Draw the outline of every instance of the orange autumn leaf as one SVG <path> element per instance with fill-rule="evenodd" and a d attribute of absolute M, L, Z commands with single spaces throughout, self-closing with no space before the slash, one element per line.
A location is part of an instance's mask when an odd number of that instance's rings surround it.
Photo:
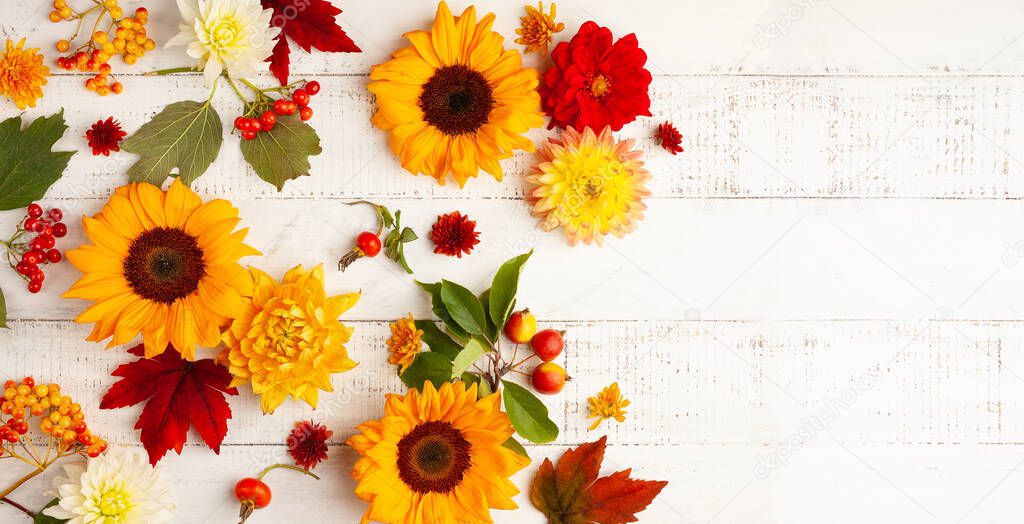
<path fill-rule="evenodd" d="M 631 469 L 627 469 L 602 478 L 598 478 L 606 446 L 606 437 L 602 437 L 599 441 L 585 444 L 565 452 L 555 466 L 550 459 L 544 459 L 531 487 L 530 500 L 548 519 L 549 524 L 623 524 L 637 521 L 635 514 L 644 510 L 668 483 L 664 481 L 644 481 L 630 478 Z"/>

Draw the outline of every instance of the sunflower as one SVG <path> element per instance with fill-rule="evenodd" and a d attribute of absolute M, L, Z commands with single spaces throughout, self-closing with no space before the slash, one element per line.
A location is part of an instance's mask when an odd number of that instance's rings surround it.
<path fill-rule="evenodd" d="M 289 395 L 317 408 L 319 390 L 332 391 L 331 374 L 353 369 L 357 364 L 349 358 L 344 344 L 350 340 L 353 330 L 337 319 L 357 302 L 360 294 L 354 293 L 328 297 L 325 292 L 322 264 L 308 271 L 300 265 L 287 271 L 280 283 L 264 272 L 254 268 L 250 269 L 254 286 L 251 300 L 223 334 L 226 347 L 220 356 L 234 378 L 230 387 L 237 387 L 251 382 L 254 393 L 260 396 L 262 411 L 270 415 Z"/>
<path fill-rule="evenodd" d="M 142 333 L 147 358 L 163 353 L 169 343 L 187 359 L 194 360 L 196 346 L 216 347 L 220 342 L 221 328 L 245 310 L 244 296 L 251 295 L 251 279 L 237 261 L 241 257 L 260 253 L 243 243 L 247 229 L 232 232 L 239 222 L 237 209 L 225 200 L 217 199 L 205 203 L 185 185 L 176 179 L 166 192 L 151 184 L 135 183 L 118 188 L 99 214 L 83 218 L 84 231 L 93 244 L 84 245 L 67 253 L 68 260 L 85 274 L 62 296 L 93 301 L 92 305 L 75 319 L 80 323 L 96 323 L 87 341 L 100 341 L 112 336 L 109 347 L 126 343 Z"/>
<path fill-rule="evenodd" d="M 370 504 L 361 522 L 378 521 L 388 523 L 418 524 L 491 523 L 489 509 L 513 509 L 517 507 L 512 499 L 519 491 L 507 478 L 528 465 L 529 459 L 501 445 L 514 433 L 508 416 L 500 410 L 500 395 L 493 394 L 478 400 L 476 384 L 466 387 L 463 382 L 444 383 L 438 391 L 428 380 L 421 392 L 413 388 L 404 396 L 391 394 L 387 396 L 383 419 L 364 422 L 357 429 L 362 432 L 350 438 L 347 443 L 361 455 L 352 472 L 357 482 L 356 495 Z"/>
<path fill-rule="evenodd" d="M 606 127 L 598 136 L 588 127 L 582 134 L 570 127 L 558 138 L 548 139 L 539 150 L 541 162 L 535 165 L 526 180 L 532 188 L 528 193 L 528 200 L 533 207 L 532 214 L 542 219 L 540 226 L 546 232 L 563 225 L 571 246 L 580 242 L 602 244 L 604 235 L 611 233 L 620 238 L 635 229 L 647 206 L 641 200 L 650 194 L 644 184 L 651 178 L 640 159 L 642 152 L 633 148 L 634 140 L 616 141 L 610 127 Z"/>
<path fill-rule="evenodd" d="M 43 64 L 43 56 L 38 54 L 39 48 L 24 49 L 25 40 L 23 37 L 16 46 L 12 40 L 7 40 L 5 50 L 0 56 L 0 95 L 4 95 L 14 102 L 19 110 L 23 110 L 27 107 L 35 107 L 36 101 L 43 96 L 41 87 L 47 83 L 47 78 L 50 74 L 49 68 Z"/>
<path fill-rule="evenodd" d="M 471 6 L 460 16 L 454 17 L 445 2 L 441 2 L 431 31 L 418 30 L 404 35 L 413 44 L 394 53 L 391 60 L 372 68 L 369 90 L 376 95 L 378 108 L 372 119 L 374 125 L 390 133 L 390 147 L 410 173 L 432 175 L 442 186 L 449 172 L 462 187 L 482 169 L 501 181 L 503 174 L 499 161 L 511 157 L 515 149 L 533 151 L 533 143 L 521 134 L 544 124 L 537 90 L 539 75 L 534 69 L 523 68 L 518 50 L 504 50 L 502 35 L 490 30 L 495 17 L 489 13 L 477 24 L 475 8 Z"/>

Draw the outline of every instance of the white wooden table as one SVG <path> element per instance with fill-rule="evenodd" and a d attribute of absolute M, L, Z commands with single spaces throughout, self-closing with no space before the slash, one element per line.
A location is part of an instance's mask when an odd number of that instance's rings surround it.
<path fill-rule="evenodd" d="M 364 87 L 368 69 L 402 44 L 400 33 L 429 24 L 435 4 L 420 0 L 346 0 L 340 21 L 366 52 L 356 55 L 294 55 L 293 75 L 321 81 L 314 120 L 325 150 L 313 160 L 313 176 L 289 183 L 281 193 L 254 177 L 229 136 L 216 163 L 194 186 L 205 197 L 228 197 L 239 207 L 252 244 L 266 255 L 254 263 L 276 275 L 295 263 L 331 265 L 373 218 L 366 209 L 345 208 L 340 202 L 364 197 L 402 210 L 408 224 L 425 234 L 437 214 L 460 209 L 478 221 L 483 241 L 470 257 L 455 261 L 431 254 L 427 240 L 409 247 L 409 261 L 423 280 L 451 277 L 482 287 L 503 259 L 536 248 L 519 295 L 546 325 L 569 330 L 565 364 L 574 379 L 561 395 L 545 399 L 563 431 L 556 445 L 529 447 L 535 463 L 514 478 L 526 490 L 540 460 L 608 432 L 607 471 L 631 467 L 640 478 L 671 481 L 640 522 L 1004 522 L 1018 518 L 1024 479 L 1024 301 L 1024 206 L 1024 3 L 1008 0 L 884 0 L 570 1 L 557 5 L 568 36 L 585 20 L 595 19 L 620 35 L 635 31 L 650 57 L 654 118 L 637 121 L 621 134 L 641 138 L 654 177 L 647 219 L 635 234 L 600 248 L 569 248 L 562 235 L 539 233 L 523 199 L 523 175 L 533 158 L 525 153 L 508 162 L 505 184 L 481 176 L 463 191 L 406 174 L 385 147 L 385 136 L 369 124 L 373 101 Z M 278 473 L 271 478 L 275 501 L 251 522 L 356 522 L 364 507 L 348 474 L 356 455 L 342 444 L 359 422 L 380 416 L 384 393 L 405 390 L 386 361 L 386 323 L 406 314 L 431 315 L 425 297 L 393 263 L 377 258 L 328 277 L 329 292 L 363 289 L 364 299 L 345 317 L 357 330 L 349 350 L 361 366 L 336 378 L 321 415 L 336 433 L 322 482 Z M 0 376 L 57 381 L 86 407 L 92 425 L 115 443 L 137 445 L 136 410 L 99 411 L 99 400 L 126 354 L 83 341 L 89 330 L 70 321 L 85 304 L 58 298 L 78 274 L 67 264 L 50 275 L 43 293 L 31 297 L 13 272 L 0 270 L 0 285 L 8 295 L 12 330 L 0 332 Z M 206 96 L 201 76 L 125 77 L 126 95 L 101 99 L 82 89 L 83 76 L 53 76 L 33 117 L 65 107 L 71 130 L 58 145 L 80 150 L 45 200 L 75 215 L 96 213 L 124 176 L 132 155 L 92 158 L 82 136 L 90 123 L 113 114 L 132 132 L 167 103 Z M 251 393 L 230 399 L 235 416 L 220 457 L 193 443 L 160 463 L 176 487 L 180 522 L 234 522 L 237 507 L 230 490 L 235 480 L 285 456 L 284 438 L 292 423 L 314 412 L 292 402 L 263 417 Z M 60 34 L 47 20 L 44 0 L 5 0 L 0 30 L 49 51 Z M 616 379 L 633 403 L 626 422 L 587 432 L 585 399 Z M 673 158 L 645 138 L 666 118 L 684 133 L 686 153 Z M 171 2 L 152 2 L 150 29 L 160 43 L 174 34 L 178 16 Z M 483 0 L 478 7 L 498 13 L 496 28 L 511 38 L 523 2 Z M 187 64 L 179 49 L 150 53 L 132 72 Z M 522 494 L 518 512 L 494 512 L 498 522 L 544 522 Z M 14 497 L 37 508 L 45 502 L 49 474 Z M 223 89 L 215 105 L 228 121 L 240 105 Z M 0 213 L 0 233 L 12 230 L 20 213 Z M 0 505 L 0 522 L 20 522 L 20 514 Z M 0 483 L 22 473 L 4 462 Z M 76 223 L 63 247 L 83 241 Z M 10 104 L 0 104 L 0 117 L 18 114 Z"/>

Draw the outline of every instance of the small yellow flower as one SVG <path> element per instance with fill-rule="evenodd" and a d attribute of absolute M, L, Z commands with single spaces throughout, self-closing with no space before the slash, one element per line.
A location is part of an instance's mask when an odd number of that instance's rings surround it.
<path fill-rule="evenodd" d="M 387 341 L 390 353 L 388 363 L 399 365 L 399 372 L 402 373 L 413 361 L 416 355 L 420 352 L 422 344 L 421 339 L 424 332 L 416 328 L 414 319 L 411 312 L 408 318 L 400 319 L 390 325 L 392 335 Z"/>
<path fill-rule="evenodd" d="M 333 391 L 330 375 L 355 368 L 356 363 L 349 358 L 345 345 L 354 331 L 337 319 L 358 301 L 359 293 L 329 296 L 325 294 L 323 269 L 321 265 L 307 271 L 301 264 L 288 271 L 279 283 L 267 274 L 255 268 L 250 269 L 254 284 L 254 292 L 245 312 L 234 320 L 222 337 L 226 346 L 221 355 L 233 377 L 231 388 L 251 383 L 253 392 L 261 397 L 261 408 L 265 414 L 270 414 L 290 395 L 305 402 L 316 409 L 319 391 Z"/>
<path fill-rule="evenodd" d="M 50 74 L 50 69 L 43 64 L 43 56 L 38 54 L 39 48 L 24 49 L 25 40 L 23 37 L 15 47 L 13 40 L 7 40 L 5 50 L 0 57 L 0 95 L 4 95 L 14 102 L 20 110 L 30 107 L 34 107 L 37 100 L 43 96 L 41 87 L 47 83 L 47 78 Z"/>
<path fill-rule="evenodd" d="M 549 15 L 544 13 L 543 2 L 539 2 L 538 8 L 526 6 L 527 15 L 521 18 L 521 27 L 516 29 L 516 33 L 521 36 L 514 41 L 518 44 L 527 46 L 526 53 L 539 52 L 542 56 L 546 56 L 550 45 L 553 40 L 553 34 L 563 31 L 565 27 L 564 23 L 556 23 L 554 19 L 556 15 L 556 5 L 552 3 Z"/>
<path fill-rule="evenodd" d="M 589 430 L 595 430 L 604 420 L 613 418 L 620 423 L 624 421 L 624 416 L 627 412 L 623 409 L 630 405 L 630 400 L 623 399 L 617 382 L 606 387 L 595 397 L 590 397 L 588 400 L 590 413 L 587 418 L 598 418 L 590 427 Z"/>

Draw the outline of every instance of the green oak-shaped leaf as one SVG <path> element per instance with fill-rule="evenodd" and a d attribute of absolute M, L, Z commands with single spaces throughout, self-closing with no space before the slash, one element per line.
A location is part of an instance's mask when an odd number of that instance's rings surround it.
<path fill-rule="evenodd" d="M 48 117 L 38 117 L 22 131 L 22 117 L 12 117 L 0 122 L 0 211 L 22 208 L 43 197 L 48 188 L 61 176 L 74 152 L 70 151 L 51 151 L 52 146 L 62 137 L 67 128 L 62 110 Z"/>
<path fill-rule="evenodd" d="M 253 140 L 241 140 L 241 150 L 244 158 L 254 169 L 260 178 L 273 185 L 281 192 L 286 181 L 303 176 L 308 176 L 310 168 L 309 157 L 321 154 L 320 140 L 314 129 L 295 115 L 279 116 L 273 128 L 269 131 L 259 132 Z"/>
<path fill-rule="evenodd" d="M 209 102 L 183 101 L 170 104 L 137 131 L 122 142 L 121 149 L 141 156 L 128 170 L 129 180 L 136 182 L 146 182 L 160 186 L 168 176 L 174 176 L 172 170 L 178 169 L 177 177 L 188 186 L 206 171 L 218 155 L 222 142 L 222 126 L 220 118 Z"/>

